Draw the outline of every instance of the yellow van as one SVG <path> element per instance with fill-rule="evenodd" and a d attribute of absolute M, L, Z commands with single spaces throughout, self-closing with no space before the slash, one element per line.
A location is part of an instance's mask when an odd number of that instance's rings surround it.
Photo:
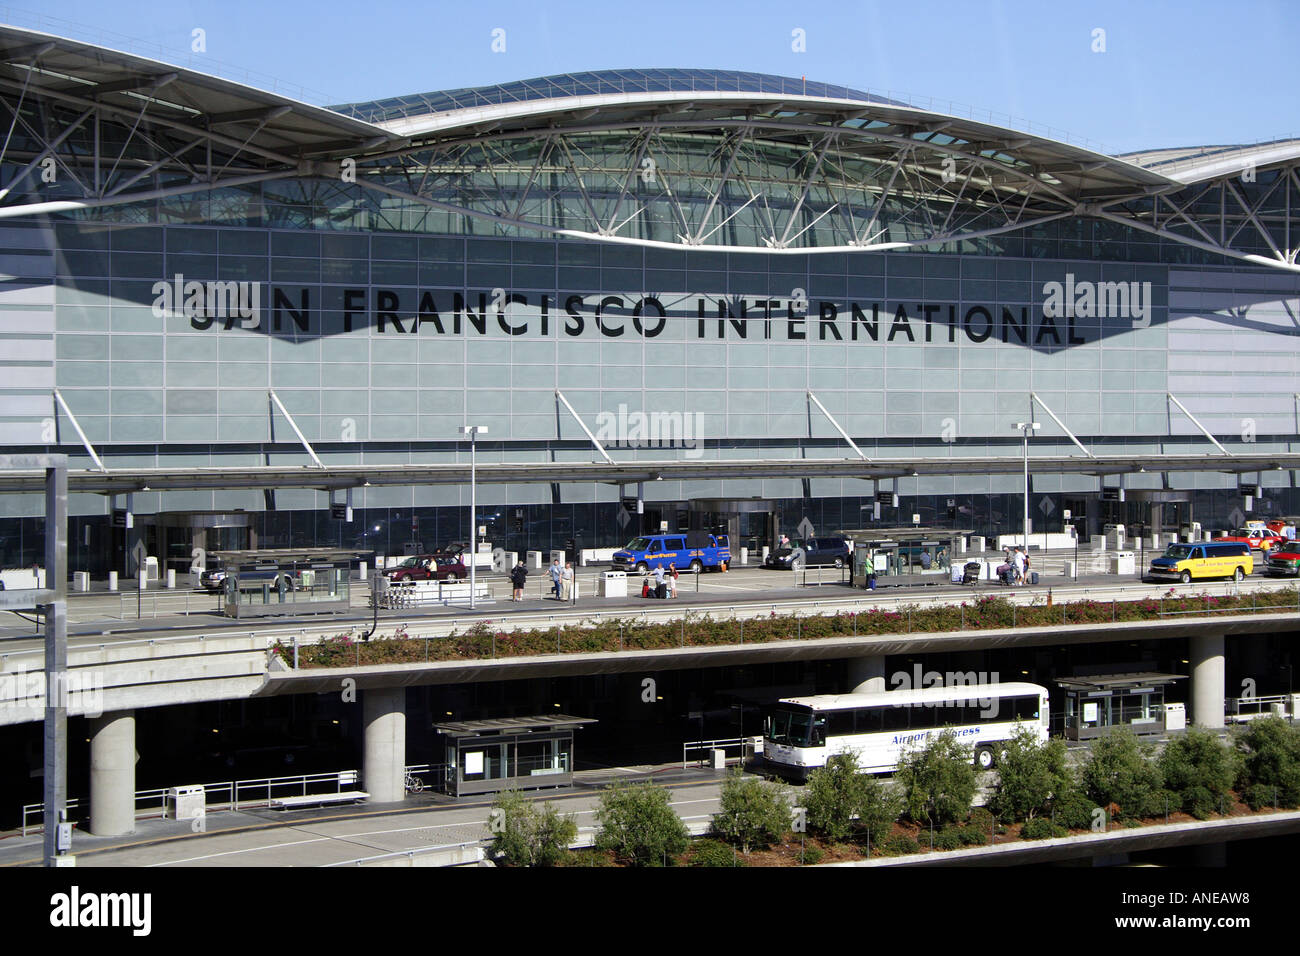
<path fill-rule="evenodd" d="M 1172 543 L 1162 556 L 1153 559 L 1149 572 L 1151 578 L 1163 580 L 1175 579 L 1185 584 L 1195 579 L 1232 577 L 1239 582 L 1254 571 L 1254 562 L 1248 545 L 1240 542 Z"/>

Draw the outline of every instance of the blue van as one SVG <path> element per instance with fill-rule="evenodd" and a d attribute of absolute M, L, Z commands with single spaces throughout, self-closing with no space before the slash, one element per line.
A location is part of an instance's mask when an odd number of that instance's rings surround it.
<path fill-rule="evenodd" d="M 679 571 L 691 570 L 697 572 L 707 568 L 715 569 L 731 560 L 727 535 L 716 536 L 703 532 L 694 531 L 660 534 L 635 538 L 622 549 L 613 554 L 614 567 L 625 570 L 630 569 L 642 572 L 675 564 Z"/>

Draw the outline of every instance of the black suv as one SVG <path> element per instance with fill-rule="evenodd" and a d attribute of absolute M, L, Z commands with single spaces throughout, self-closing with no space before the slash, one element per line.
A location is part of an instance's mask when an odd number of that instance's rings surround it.
<path fill-rule="evenodd" d="M 795 555 L 795 548 L 803 548 L 805 566 L 833 566 L 839 569 L 848 563 L 850 553 L 847 541 L 841 537 L 819 537 L 802 541 L 791 541 L 789 547 L 780 548 L 770 553 L 764 564 L 764 567 L 789 570 Z"/>

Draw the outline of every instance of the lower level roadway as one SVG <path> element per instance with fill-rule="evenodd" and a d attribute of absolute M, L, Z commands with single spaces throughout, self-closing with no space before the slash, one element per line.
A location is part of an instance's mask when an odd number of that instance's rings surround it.
<path fill-rule="evenodd" d="M 80 834 L 73 840 L 78 866 L 151 867 L 269 867 L 342 865 L 391 853 L 420 852 L 463 844 L 487 844 L 492 837 L 487 825 L 493 800 L 489 796 L 475 802 L 430 804 L 424 809 L 376 807 L 343 815 L 311 811 L 261 811 L 211 814 L 206 819 L 207 833 L 193 833 L 190 822 L 139 821 L 133 837 L 104 841 Z M 631 782 L 651 780 L 670 789 L 672 808 L 695 833 L 703 832 L 717 808 L 721 771 L 671 771 L 671 780 L 649 768 L 626 768 L 618 772 L 600 771 L 601 785 L 618 776 Z M 599 801 L 599 786 L 581 786 L 549 794 L 544 791 L 528 795 L 539 801 L 553 801 L 562 813 L 576 815 L 580 840 L 591 837 L 597 828 L 594 813 Z M 0 842 L 0 865 L 38 864 L 41 850 L 40 834 Z"/>

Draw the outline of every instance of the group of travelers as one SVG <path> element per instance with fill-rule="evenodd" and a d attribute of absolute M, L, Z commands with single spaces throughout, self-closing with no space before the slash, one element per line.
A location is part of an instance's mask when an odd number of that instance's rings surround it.
<path fill-rule="evenodd" d="M 661 564 L 653 571 L 654 586 L 651 585 L 651 576 L 648 572 L 643 580 L 642 593 L 643 598 L 655 597 L 660 598 L 676 598 L 678 594 L 678 583 L 679 573 L 674 563 L 669 563 L 667 573 Z"/>
<path fill-rule="evenodd" d="M 1028 583 L 1029 577 L 1030 560 L 1026 549 L 1022 547 L 1009 547 L 1004 549 L 1004 563 L 998 566 L 996 572 L 1000 581 L 1007 585 L 1022 585 Z"/>

